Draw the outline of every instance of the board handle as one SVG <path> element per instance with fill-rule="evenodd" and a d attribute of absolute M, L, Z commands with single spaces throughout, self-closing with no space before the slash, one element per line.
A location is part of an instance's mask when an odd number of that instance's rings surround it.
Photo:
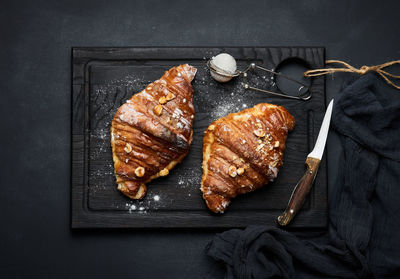
<path fill-rule="evenodd" d="M 304 203 L 307 196 L 310 191 L 314 181 L 321 161 L 316 158 L 308 157 L 305 162 L 307 169 L 305 173 L 299 181 L 295 187 L 292 193 L 290 198 L 286 209 L 281 216 L 277 218 L 279 225 L 284 226 L 288 225 L 295 216 L 300 210 Z"/>

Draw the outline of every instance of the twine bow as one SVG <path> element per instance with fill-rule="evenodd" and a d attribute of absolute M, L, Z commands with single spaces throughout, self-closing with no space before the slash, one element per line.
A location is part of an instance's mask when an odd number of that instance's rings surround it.
<path fill-rule="evenodd" d="M 363 66 L 359 69 L 352 66 L 345 62 L 338 60 L 327 60 L 325 64 L 330 64 L 335 63 L 344 65 L 346 67 L 340 68 L 329 68 L 310 70 L 306 71 L 304 74 L 305 77 L 312 77 L 325 75 L 330 74 L 337 72 L 351 72 L 356 73 L 362 75 L 368 72 L 373 71 L 377 72 L 388 84 L 400 90 L 400 86 L 391 81 L 388 77 L 395 79 L 400 79 L 400 75 L 395 75 L 383 70 L 385 68 L 395 64 L 400 64 L 400 60 L 393 61 L 378 65 L 372 66 Z"/>

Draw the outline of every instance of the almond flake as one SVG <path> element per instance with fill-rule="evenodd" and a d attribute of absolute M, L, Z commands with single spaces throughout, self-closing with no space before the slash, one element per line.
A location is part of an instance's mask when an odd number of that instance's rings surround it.
<path fill-rule="evenodd" d="M 142 167 L 137 167 L 135 170 L 135 175 L 138 177 L 143 177 L 145 173 L 145 169 Z"/>
<path fill-rule="evenodd" d="M 162 114 L 163 108 L 161 104 L 157 105 L 156 105 L 153 110 L 155 114 L 155 115 L 160 116 Z"/>
<path fill-rule="evenodd" d="M 169 92 L 166 97 L 166 100 L 169 101 L 175 98 L 175 95 L 173 93 Z"/>
<path fill-rule="evenodd" d="M 235 166 L 231 165 L 228 170 L 228 174 L 232 177 L 236 177 L 237 174 L 237 170 Z"/>
<path fill-rule="evenodd" d="M 124 150 L 126 153 L 130 153 L 132 150 L 132 146 L 128 143 L 127 142 L 124 148 Z"/>
<path fill-rule="evenodd" d="M 259 145 L 258 145 L 256 149 L 256 151 L 258 151 L 264 147 L 266 145 L 263 143 Z"/>
<path fill-rule="evenodd" d="M 259 129 L 255 130 L 254 129 L 254 133 L 257 137 L 261 137 L 260 138 L 265 136 L 266 133 L 265 130 Z"/>

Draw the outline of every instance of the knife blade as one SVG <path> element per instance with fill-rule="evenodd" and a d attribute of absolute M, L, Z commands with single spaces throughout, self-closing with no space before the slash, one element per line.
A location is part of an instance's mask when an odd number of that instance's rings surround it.
<path fill-rule="evenodd" d="M 330 122 L 332 113 L 333 103 L 332 99 L 327 108 L 319 133 L 314 148 L 311 153 L 308 154 L 305 164 L 306 164 L 307 168 L 305 173 L 296 185 L 292 193 L 287 206 L 283 214 L 279 216 L 277 220 L 280 226 L 284 226 L 288 225 L 295 216 L 300 210 L 303 205 L 306 198 L 312 186 L 316 176 L 324 151 L 329 130 Z"/>

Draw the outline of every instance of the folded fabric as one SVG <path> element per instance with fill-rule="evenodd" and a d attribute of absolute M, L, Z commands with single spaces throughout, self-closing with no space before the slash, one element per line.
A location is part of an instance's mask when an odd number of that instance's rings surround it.
<path fill-rule="evenodd" d="M 400 203 L 398 199 L 400 195 L 400 92 L 393 89 L 384 83 L 375 74 L 371 73 L 360 77 L 343 89 L 335 99 L 331 127 L 340 135 L 343 151 L 340 159 L 338 179 L 333 188 L 329 190 L 329 232 L 319 238 L 305 238 L 275 227 L 267 226 L 250 226 L 243 230 L 236 229 L 217 234 L 206 248 L 208 255 L 224 265 L 226 278 L 394 278 L 400 278 Z"/>

